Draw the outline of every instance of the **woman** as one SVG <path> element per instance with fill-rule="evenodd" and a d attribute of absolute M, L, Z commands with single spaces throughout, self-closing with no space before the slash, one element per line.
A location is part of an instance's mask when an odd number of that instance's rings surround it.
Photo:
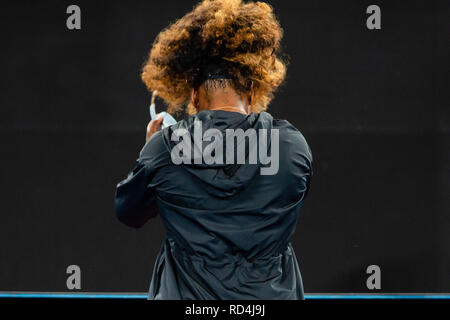
<path fill-rule="evenodd" d="M 148 299 L 303 299 L 304 295 L 300 271 L 290 240 L 294 232 L 300 208 L 308 192 L 312 173 L 312 154 L 301 133 L 287 121 L 275 119 L 265 111 L 275 91 L 284 80 L 286 64 L 278 57 L 282 30 L 269 5 L 261 2 L 244 3 L 239 0 L 205 0 L 197 5 L 192 11 L 161 32 L 155 41 L 142 74 L 143 81 L 151 91 L 156 90 L 169 106 L 168 112 L 176 112 L 185 104 L 190 116 L 174 125 L 160 130 L 162 118 L 149 122 L 146 141 L 133 171 L 117 186 L 115 202 L 117 219 L 132 227 L 139 227 L 159 213 L 166 230 L 166 236 L 156 260 Z M 267 169 L 268 161 L 251 162 L 255 146 L 267 149 L 266 159 L 272 160 L 271 170 Z M 244 135 L 243 139 L 218 141 L 231 132 Z M 207 147 L 214 141 L 216 148 L 209 148 L 209 155 L 216 161 L 205 161 Z M 187 146 L 192 142 L 192 149 L 179 149 L 180 140 Z M 252 142 L 249 132 L 261 134 Z M 259 154 L 258 160 L 264 159 L 264 152 Z M 198 131 L 204 140 L 198 141 Z"/>

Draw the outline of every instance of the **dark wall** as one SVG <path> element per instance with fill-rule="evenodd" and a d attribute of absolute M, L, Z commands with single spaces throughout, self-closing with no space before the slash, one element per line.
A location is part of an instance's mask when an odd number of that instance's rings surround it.
<path fill-rule="evenodd" d="M 287 80 L 271 105 L 270 112 L 280 118 L 286 118 L 302 131 L 312 148 L 315 168 L 311 192 L 303 207 L 293 242 L 302 271 L 306 292 L 366 292 L 366 267 L 372 264 L 380 265 L 382 273 L 382 292 L 450 292 L 450 168 L 449 59 L 450 11 L 448 1 L 275 1 L 271 1 L 285 31 L 284 52 L 291 57 Z M 154 260 L 164 235 L 163 225 L 157 218 L 140 230 L 129 229 L 116 220 L 113 210 L 114 187 L 131 169 L 143 144 L 148 116 L 149 95 L 139 78 L 140 69 L 155 37 L 161 29 L 191 9 L 195 1 L 162 1 L 76 1 L 82 11 L 82 30 L 70 31 L 66 27 L 68 1 L 24 1 L 3 3 L 0 29 L 2 44 L 1 56 L 0 133 L 1 156 L 0 177 L 1 211 L 0 234 L 0 291 L 65 291 L 68 264 L 82 267 L 82 291 L 147 291 Z M 366 8 L 372 4 L 380 5 L 382 12 L 382 30 L 369 31 L 366 27 Z"/>

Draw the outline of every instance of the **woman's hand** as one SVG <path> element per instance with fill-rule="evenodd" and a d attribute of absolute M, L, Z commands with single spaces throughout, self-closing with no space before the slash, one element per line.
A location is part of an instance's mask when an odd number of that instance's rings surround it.
<path fill-rule="evenodd" d="M 150 139 L 153 134 L 160 130 L 161 130 L 161 125 L 164 117 L 158 114 L 156 120 L 151 120 L 147 126 L 146 135 L 146 142 Z"/>

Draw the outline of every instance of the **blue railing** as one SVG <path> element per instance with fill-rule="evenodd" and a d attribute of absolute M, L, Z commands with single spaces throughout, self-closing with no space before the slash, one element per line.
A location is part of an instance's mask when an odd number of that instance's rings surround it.
<path fill-rule="evenodd" d="M 53 299 L 51 298 L 60 299 L 147 299 L 147 293 L 122 293 L 118 294 L 114 293 L 66 293 L 22 292 L 0 292 L 0 298 L 29 298 Z M 339 300 L 368 299 L 366 300 L 377 299 L 450 299 L 450 294 L 309 294 L 305 294 L 305 300 Z"/>

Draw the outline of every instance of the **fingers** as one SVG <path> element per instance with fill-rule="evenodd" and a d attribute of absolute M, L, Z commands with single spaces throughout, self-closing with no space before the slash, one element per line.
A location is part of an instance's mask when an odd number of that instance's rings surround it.
<path fill-rule="evenodd" d="M 162 124 L 164 118 L 161 114 L 157 114 L 157 120 L 156 118 L 155 122 L 160 125 L 161 124 Z"/>
<path fill-rule="evenodd" d="M 153 120 L 150 121 L 147 126 L 146 139 L 146 141 L 148 141 L 154 133 L 160 130 L 162 124 L 163 118 L 164 117 L 159 114 L 157 115 L 157 119 Z"/>

